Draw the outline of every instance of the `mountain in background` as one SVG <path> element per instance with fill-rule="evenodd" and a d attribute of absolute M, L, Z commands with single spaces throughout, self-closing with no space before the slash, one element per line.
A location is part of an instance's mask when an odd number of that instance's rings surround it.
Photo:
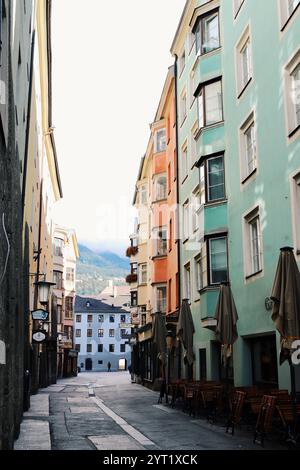
<path fill-rule="evenodd" d="M 125 278 L 129 273 L 130 269 L 129 260 L 121 257 L 114 253 L 106 251 L 104 252 L 100 252 L 94 251 L 79 243 L 79 249 L 80 257 L 77 263 L 77 282 L 76 289 L 78 295 L 98 295 L 108 284 L 108 280 L 113 280 L 115 285 L 126 285 Z"/>

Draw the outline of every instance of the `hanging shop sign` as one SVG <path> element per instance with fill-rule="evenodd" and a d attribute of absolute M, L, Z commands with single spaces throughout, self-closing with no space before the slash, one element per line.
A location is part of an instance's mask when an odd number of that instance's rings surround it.
<path fill-rule="evenodd" d="M 48 319 L 49 313 L 48 311 L 39 309 L 41 310 L 36 310 L 31 312 L 32 314 L 32 318 L 33 320 L 42 321 L 46 321 Z"/>
<path fill-rule="evenodd" d="M 130 323 L 120 323 L 119 326 L 120 329 L 129 329 L 134 328 L 134 325 Z"/>
<path fill-rule="evenodd" d="M 39 331 L 33 331 L 32 336 L 32 338 L 33 342 L 37 343 L 41 343 L 45 341 L 47 337 L 46 331 L 42 330 L 37 330 Z"/>

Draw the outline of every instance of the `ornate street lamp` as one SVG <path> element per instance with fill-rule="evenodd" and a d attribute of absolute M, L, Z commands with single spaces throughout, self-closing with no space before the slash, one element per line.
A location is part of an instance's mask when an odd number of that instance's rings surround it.
<path fill-rule="evenodd" d="M 56 285 L 55 283 L 46 281 L 47 280 L 42 280 L 44 281 L 39 281 L 34 284 L 38 287 L 39 301 L 41 305 L 47 305 L 49 301 L 50 289 L 52 286 Z"/>

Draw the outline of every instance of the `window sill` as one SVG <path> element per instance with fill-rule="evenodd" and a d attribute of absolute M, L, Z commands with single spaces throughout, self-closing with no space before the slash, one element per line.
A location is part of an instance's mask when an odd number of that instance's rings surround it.
<path fill-rule="evenodd" d="M 246 84 L 244 86 L 239 93 L 237 97 L 238 101 L 240 99 L 252 81 L 253 77 L 250 77 Z"/>
<path fill-rule="evenodd" d="M 221 51 L 222 46 L 220 45 L 214 49 L 211 50 L 206 52 L 202 52 L 198 51 L 198 55 L 199 59 L 206 58 L 218 53 L 219 52 Z"/>
<path fill-rule="evenodd" d="M 182 121 L 180 125 L 180 128 L 182 128 L 185 123 L 187 119 L 187 114 Z"/>
<path fill-rule="evenodd" d="M 288 136 L 289 140 L 290 139 L 295 136 L 295 135 L 300 129 L 300 123 Z"/>
<path fill-rule="evenodd" d="M 217 122 L 213 124 L 209 124 L 211 125 L 201 127 L 195 135 L 195 140 L 198 140 L 200 136 L 204 131 L 219 127 L 223 125 L 224 125 L 224 120 Z"/>
<path fill-rule="evenodd" d="M 300 2 L 296 7 L 295 9 L 289 17 L 285 22 L 282 27 L 281 30 L 281 32 L 285 32 L 284 31 L 287 27 L 292 19 L 299 10 L 300 6 Z"/>
<path fill-rule="evenodd" d="M 254 278 L 263 272 L 262 268 L 261 270 L 260 270 L 245 277 L 245 280 L 248 280 Z"/>
<path fill-rule="evenodd" d="M 216 291 L 219 290 L 220 284 L 216 284 L 212 285 L 209 285 L 204 287 L 200 290 L 199 291 L 200 296 L 205 293 L 208 292 L 212 291 Z"/>
<path fill-rule="evenodd" d="M 151 203 L 154 204 L 163 202 L 167 202 L 167 197 L 164 198 L 155 200 Z"/>
<path fill-rule="evenodd" d="M 187 180 L 188 176 L 187 174 L 182 181 L 181 184 L 185 184 L 183 183 Z"/>
<path fill-rule="evenodd" d="M 244 3 L 244 0 L 243 0 L 239 7 L 235 13 L 234 15 L 234 19 L 235 21 L 240 12 Z"/>
<path fill-rule="evenodd" d="M 204 204 L 204 207 L 208 207 L 222 205 L 227 203 L 228 201 L 227 197 L 222 199 L 211 201 L 209 201 Z"/>
<path fill-rule="evenodd" d="M 189 238 L 187 238 L 183 240 L 183 244 L 186 244 L 189 240 Z"/>
<path fill-rule="evenodd" d="M 257 168 L 254 169 L 254 170 L 241 181 L 242 186 L 243 185 L 253 177 L 253 175 L 255 175 L 257 171 Z"/>
<path fill-rule="evenodd" d="M 153 259 L 154 261 L 158 259 L 163 259 L 167 257 L 167 252 L 166 254 L 160 255 L 156 255 L 152 257 L 152 261 Z"/>

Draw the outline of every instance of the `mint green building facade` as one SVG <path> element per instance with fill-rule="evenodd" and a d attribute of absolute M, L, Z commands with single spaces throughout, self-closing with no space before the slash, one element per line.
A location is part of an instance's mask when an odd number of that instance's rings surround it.
<path fill-rule="evenodd" d="M 195 357 L 194 378 L 219 379 L 223 372 L 220 363 L 220 348 L 213 331 L 215 324 L 214 317 L 220 282 L 230 281 L 239 316 L 238 327 L 239 338 L 234 346 L 231 375 L 235 385 L 257 385 L 267 387 L 289 388 L 289 370 L 287 365 L 278 366 L 280 343 L 272 321 L 269 299 L 281 246 L 293 246 L 298 261 L 300 261 L 300 180 L 300 2 L 285 0 L 211 0 L 189 0 L 186 4 L 172 47 L 177 64 L 178 138 L 178 161 L 181 240 L 180 278 L 182 298 L 189 298 L 196 331 L 194 338 Z M 300 389 L 300 366 L 296 371 L 298 385 Z"/>

